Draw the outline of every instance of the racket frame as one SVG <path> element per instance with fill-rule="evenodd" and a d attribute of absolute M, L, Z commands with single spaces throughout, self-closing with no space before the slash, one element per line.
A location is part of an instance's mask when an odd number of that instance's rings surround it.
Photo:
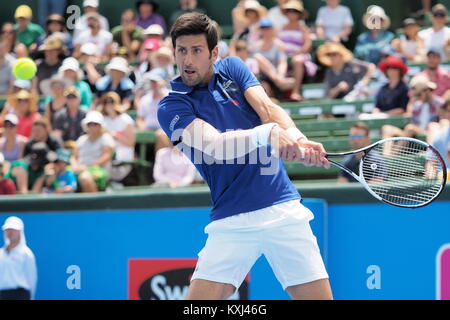
<path fill-rule="evenodd" d="M 447 173 L 447 169 L 444 161 L 442 157 L 439 153 L 434 147 L 423 141 L 417 139 L 406 137 L 392 137 L 394 138 L 389 138 L 378 141 L 368 146 L 355 150 L 347 152 L 339 153 L 330 153 L 326 155 L 326 156 L 330 163 L 349 174 L 364 186 L 367 191 L 378 200 L 391 205 L 403 208 L 418 208 L 427 205 L 433 201 L 441 194 L 445 187 L 446 183 Z M 380 144 L 383 144 L 390 141 L 408 141 L 421 144 L 426 147 L 431 149 L 437 156 L 442 165 L 443 182 L 439 191 L 435 196 L 426 202 L 416 205 L 400 205 L 384 199 L 374 192 L 368 185 L 362 174 L 362 169 L 364 157 L 376 146 Z M 362 151 L 364 154 L 360 160 L 359 167 L 359 175 L 358 175 L 346 167 L 339 163 L 328 158 L 331 157 L 339 157 L 361 153 Z"/>

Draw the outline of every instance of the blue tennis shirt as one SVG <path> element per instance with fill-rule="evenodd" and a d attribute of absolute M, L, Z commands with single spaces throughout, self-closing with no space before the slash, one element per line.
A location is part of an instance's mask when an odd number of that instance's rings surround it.
<path fill-rule="evenodd" d="M 243 62 L 238 57 L 229 57 L 214 63 L 214 74 L 208 85 L 202 84 L 192 87 L 183 83 L 180 76 L 171 81 L 172 92 L 160 102 L 158 110 L 158 119 L 162 128 L 174 144 L 179 140 L 180 132 L 185 128 L 196 118 L 206 121 L 222 133 L 230 130 L 251 129 L 262 124 L 260 118 L 244 97 L 244 91 L 250 87 L 260 85 L 258 81 Z M 216 220 L 235 215 L 268 207 L 280 203 L 301 198 L 288 176 L 281 160 L 270 155 L 270 146 L 259 148 L 243 157 L 229 161 L 220 161 L 212 159 L 198 150 L 187 149 L 183 148 L 183 152 L 190 158 L 203 178 L 210 187 L 213 206 L 211 213 L 211 220 Z"/>

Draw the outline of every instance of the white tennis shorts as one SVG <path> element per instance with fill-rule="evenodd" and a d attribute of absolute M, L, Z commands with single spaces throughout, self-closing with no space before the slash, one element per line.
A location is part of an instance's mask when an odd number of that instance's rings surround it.
<path fill-rule="evenodd" d="M 309 223 L 313 218 L 312 212 L 297 200 L 293 200 L 265 208 L 213 221 L 204 228 L 208 238 L 204 248 L 198 253 L 199 257 L 196 268 L 191 280 L 200 279 L 230 284 L 237 288 L 239 288 L 251 268 L 259 257 L 264 254 L 278 280 L 284 289 L 290 286 L 306 283 L 328 277 L 316 239 L 311 230 Z"/>

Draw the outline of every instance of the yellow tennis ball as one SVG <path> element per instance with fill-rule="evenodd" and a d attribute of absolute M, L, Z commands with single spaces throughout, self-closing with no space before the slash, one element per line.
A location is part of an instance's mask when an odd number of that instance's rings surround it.
<path fill-rule="evenodd" d="M 37 67 L 35 63 L 32 59 L 28 58 L 19 58 L 15 63 L 13 66 L 13 72 L 14 76 L 18 79 L 24 80 L 28 80 L 32 79 L 35 75 L 37 71 Z"/>

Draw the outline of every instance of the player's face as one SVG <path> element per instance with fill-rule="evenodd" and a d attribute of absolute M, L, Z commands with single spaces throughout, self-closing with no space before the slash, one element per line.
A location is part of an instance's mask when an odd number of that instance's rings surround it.
<path fill-rule="evenodd" d="M 177 66 L 184 83 L 189 86 L 194 86 L 200 83 L 208 83 L 212 76 L 214 71 L 213 68 L 213 64 L 216 60 L 218 55 L 218 48 L 217 46 L 210 52 L 208 48 L 207 40 L 205 34 L 193 35 L 182 36 L 176 39 L 175 57 Z"/>

